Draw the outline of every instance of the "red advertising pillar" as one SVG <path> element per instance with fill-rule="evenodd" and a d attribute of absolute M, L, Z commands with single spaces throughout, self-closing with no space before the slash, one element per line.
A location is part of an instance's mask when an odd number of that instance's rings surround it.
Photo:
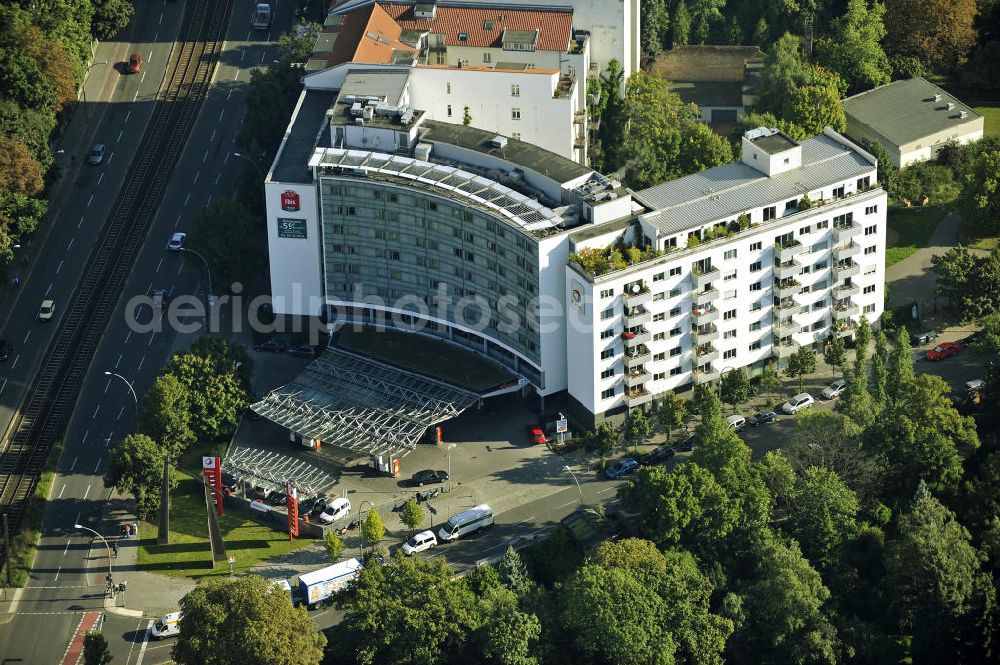
<path fill-rule="evenodd" d="M 209 485 L 211 489 L 211 495 L 217 512 L 219 516 L 223 516 L 223 502 L 221 457 L 203 456 L 203 473 L 205 480 Z"/>
<path fill-rule="evenodd" d="M 287 512 L 288 518 L 289 539 L 290 541 L 299 536 L 298 515 L 298 511 L 297 488 L 291 483 L 286 481 Z"/>
<path fill-rule="evenodd" d="M 400 463 L 399 459 L 392 459 L 392 477 L 397 478 L 400 474 Z"/>

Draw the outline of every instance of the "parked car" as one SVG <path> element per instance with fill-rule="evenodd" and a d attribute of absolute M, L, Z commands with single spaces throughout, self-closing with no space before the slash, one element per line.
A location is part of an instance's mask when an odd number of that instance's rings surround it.
<path fill-rule="evenodd" d="M 319 516 L 319 521 L 324 524 L 330 524 L 349 515 L 351 509 L 351 505 L 349 499 L 341 497 L 336 498 L 329 502 L 323 511 Z"/>
<path fill-rule="evenodd" d="M 317 516 L 324 512 L 326 508 L 329 500 L 326 496 L 320 495 L 314 501 L 310 510 L 311 515 Z"/>
<path fill-rule="evenodd" d="M 133 53 L 129 58 L 126 64 L 126 72 L 132 74 L 139 73 L 141 70 L 143 62 L 141 55 L 137 53 Z"/>
<path fill-rule="evenodd" d="M 183 245 L 186 238 L 186 233 L 180 232 L 173 233 L 167 245 L 167 250 L 175 252 L 179 252 L 183 249 Z"/>
<path fill-rule="evenodd" d="M 978 342 L 982 335 L 982 331 L 976 331 L 965 337 L 962 341 L 965 346 L 969 346 Z"/>
<path fill-rule="evenodd" d="M 959 351 L 959 344 L 956 342 L 945 342 L 940 344 L 926 353 L 925 356 L 928 360 L 935 361 L 939 361 L 945 358 L 957 355 Z"/>
<path fill-rule="evenodd" d="M 287 503 L 287 495 L 282 491 L 275 490 L 271 492 L 266 499 L 266 502 L 274 506 L 285 506 Z"/>
<path fill-rule="evenodd" d="M 821 394 L 824 399 L 831 400 L 837 397 L 842 393 L 846 386 L 846 380 L 836 380 L 822 390 Z"/>
<path fill-rule="evenodd" d="M 49 321 L 54 317 L 55 305 L 54 300 L 48 299 L 44 299 L 41 304 L 36 318 L 41 321 Z"/>
<path fill-rule="evenodd" d="M 11 346 L 7 339 L 0 339 L 0 361 L 7 360 L 11 351 Z"/>
<path fill-rule="evenodd" d="M 727 425 L 730 427 L 728 428 L 738 431 L 742 430 L 746 424 L 746 419 L 742 415 L 734 414 L 726 418 Z"/>
<path fill-rule="evenodd" d="M 812 396 L 808 393 L 800 393 L 782 405 L 782 411 L 788 414 L 794 414 L 803 409 L 813 406 L 814 400 Z"/>
<path fill-rule="evenodd" d="M 105 144 L 95 144 L 88 154 L 87 160 L 89 165 L 98 165 L 103 162 L 107 152 Z"/>
<path fill-rule="evenodd" d="M 253 486 L 247 493 L 249 498 L 259 500 L 266 501 L 267 499 L 273 491 L 273 489 L 265 486 Z"/>
<path fill-rule="evenodd" d="M 607 478 L 612 479 L 616 479 L 633 472 L 639 467 L 639 463 L 634 458 L 626 458 L 617 462 L 611 466 L 605 469 L 604 473 Z"/>
<path fill-rule="evenodd" d="M 756 412 L 748 421 L 749 424 L 754 427 L 773 422 L 777 419 L 777 414 L 773 411 L 769 411 L 765 412 Z"/>
<path fill-rule="evenodd" d="M 299 344 L 288 349 L 287 353 L 291 356 L 311 359 L 315 358 L 319 352 L 319 346 L 308 344 Z"/>
<path fill-rule="evenodd" d="M 432 470 L 429 469 L 416 472 L 412 477 L 412 483 L 417 486 L 421 487 L 426 484 L 430 484 L 441 483 L 448 480 L 448 473 L 442 470 Z"/>
<path fill-rule="evenodd" d="M 403 544 L 401 548 L 405 556 L 412 556 L 417 553 L 434 548 L 438 543 L 437 539 L 433 531 L 428 530 L 419 533 L 410 538 L 407 542 Z"/>
<path fill-rule="evenodd" d="M 254 350 L 260 352 L 282 353 L 287 349 L 287 345 L 279 339 L 272 337 L 261 343 L 254 345 Z"/>
<path fill-rule="evenodd" d="M 918 345 L 928 344 L 933 341 L 937 338 L 939 334 L 935 331 L 929 331 L 919 334 L 914 337 L 914 343 Z"/>
<path fill-rule="evenodd" d="M 686 439 L 678 444 L 675 448 L 675 452 L 688 452 L 693 451 L 696 446 L 700 444 L 700 442 L 697 436 L 691 436 Z"/>
<path fill-rule="evenodd" d="M 664 444 L 656 448 L 652 451 L 642 456 L 638 460 L 639 464 L 643 466 L 650 466 L 662 463 L 664 462 L 675 454 L 673 447 Z"/>
<path fill-rule="evenodd" d="M 546 437 L 541 427 L 537 424 L 533 424 L 528 426 L 529 441 L 533 444 L 541 444 L 543 445 L 547 442 Z"/>

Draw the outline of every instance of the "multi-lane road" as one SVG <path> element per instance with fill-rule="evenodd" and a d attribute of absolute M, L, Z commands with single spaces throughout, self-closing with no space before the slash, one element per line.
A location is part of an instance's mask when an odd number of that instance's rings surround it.
<path fill-rule="evenodd" d="M 135 406 L 127 385 L 103 373 L 110 370 L 132 380 L 139 395 L 149 385 L 172 351 L 176 335 L 168 329 L 154 333 L 133 333 L 126 322 L 125 307 L 131 297 L 162 289 L 174 296 L 196 293 L 203 275 L 199 263 L 184 262 L 181 256 L 164 251 L 168 239 L 175 230 L 183 231 L 193 214 L 214 199 L 231 196 L 235 179 L 245 165 L 232 156 L 234 139 L 243 113 L 241 94 L 252 70 L 274 59 L 277 34 L 249 31 L 251 3 L 235 2 L 212 86 L 149 233 L 99 347 L 63 440 L 63 449 L 31 579 L 0 628 L 1 662 L 60 663 L 85 611 L 104 608 L 104 553 L 91 550 L 91 536 L 72 527 L 76 522 L 107 534 L 106 513 L 108 494 L 101 480 L 107 460 L 105 432 L 119 438 L 134 427 Z M 0 381 L 0 425 L 6 426 L 23 398 L 56 326 L 35 320 L 42 299 L 54 298 L 59 315 L 77 284 L 98 233 L 107 218 L 149 121 L 185 4 L 164 1 L 138 4 L 133 25 L 123 31 L 120 40 L 100 45 L 94 61 L 107 60 L 109 64 L 91 69 L 86 106 L 77 110 L 87 118 L 84 144 L 104 143 L 109 150 L 103 165 L 88 166 L 84 154 L 60 155 L 70 168 L 65 196 L 54 209 L 45 243 L 3 327 L 3 335 L 14 347 Z M 164 657 L 142 647 L 147 622 L 108 616 L 104 628 L 118 663 L 163 662 Z M 144 58 L 142 74 L 122 75 L 120 64 L 136 51 Z M 286 2 L 274 25 L 290 25 L 291 8 Z"/>

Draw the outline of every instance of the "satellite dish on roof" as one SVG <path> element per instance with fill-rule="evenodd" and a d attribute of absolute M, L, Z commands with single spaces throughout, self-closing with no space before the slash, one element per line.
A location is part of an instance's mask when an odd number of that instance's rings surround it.
<path fill-rule="evenodd" d="M 639 284 L 633 284 L 631 288 L 632 292 L 632 293 L 637 294 L 640 292 L 641 288 Z"/>

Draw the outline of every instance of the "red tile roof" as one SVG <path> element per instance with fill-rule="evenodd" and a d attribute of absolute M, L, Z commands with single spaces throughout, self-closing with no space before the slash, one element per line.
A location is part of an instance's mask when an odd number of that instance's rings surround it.
<path fill-rule="evenodd" d="M 572 34 L 573 11 L 553 9 L 513 9 L 509 7 L 483 8 L 479 7 L 436 5 L 436 19 L 419 19 L 414 16 L 414 5 L 409 3 L 401 4 L 386 2 L 380 4 L 391 17 L 404 29 L 424 30 L 445 35 L 445 42 L 447 46 L 502 47 L 501 38 L 505 29 L 530 31 L 539 30 L 536 46 L 536 50 L 565 51 L 568 47 Z M 493 21 L 492 30 L 485 30 L 486 21 Z M 468 39 L 460 41 L 458 37 L 459 33 L 465 33 Z"/>
<path fill-rule="evenodd" d="M 388 64 L 392 62 L 393 51 L 404 50 L 416 54 L 416 49 L 399 41 L 402 29 L 385 10 L 380 4 L 374 3 L 343 15 L 343 24 L 329 31 L 338 35 L 332 50 L 326 57 L 328 66 L 334 66 L 346 62 Z"/>

